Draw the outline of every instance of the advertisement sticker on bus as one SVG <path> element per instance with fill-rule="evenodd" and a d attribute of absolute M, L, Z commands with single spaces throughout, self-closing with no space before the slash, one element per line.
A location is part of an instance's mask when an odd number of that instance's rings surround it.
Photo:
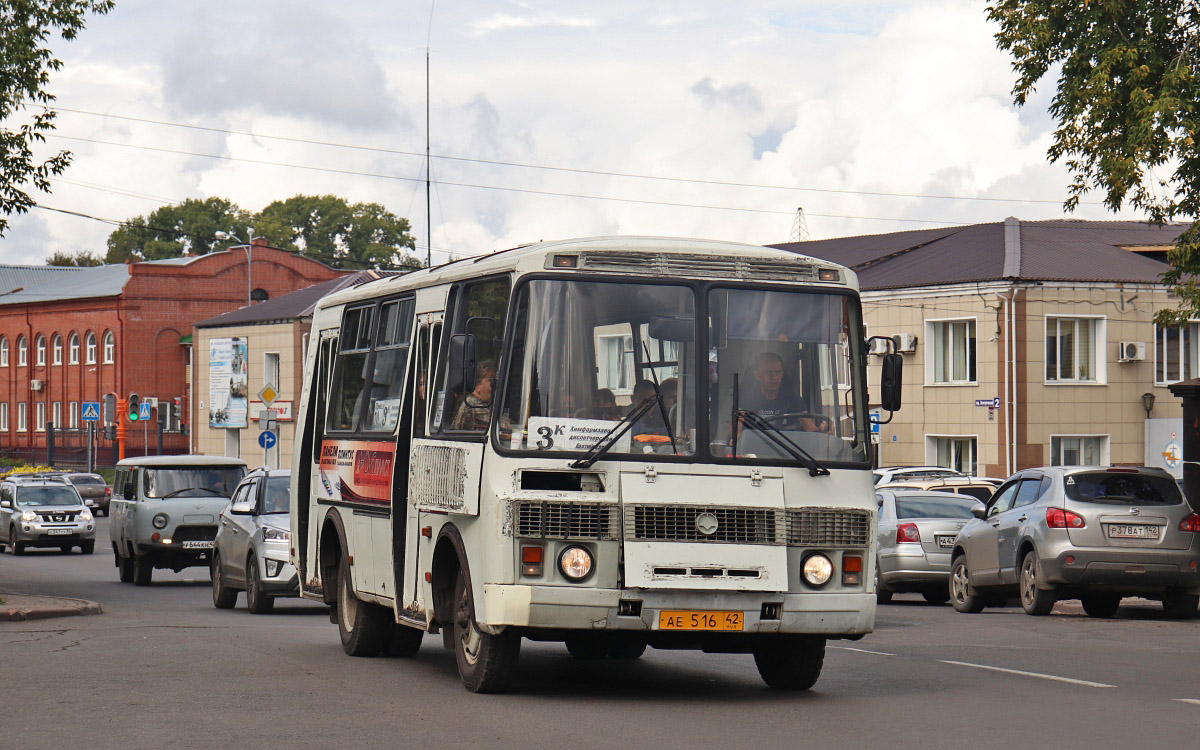
<path fill-rule="evenodd" d="M 328 497 L 346 502 L 376 505 L 390 505 L 390 485 L 394 455 L 394 443 L 377 441 L 326 440 L 322 442 L 319 467 L 321 476 L 321 488 Z"/>

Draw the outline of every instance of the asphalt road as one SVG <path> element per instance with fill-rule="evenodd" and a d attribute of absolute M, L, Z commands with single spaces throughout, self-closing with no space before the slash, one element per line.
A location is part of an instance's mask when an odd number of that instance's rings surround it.
<path fill-rule="evenodd" d="M 1163 619 L 1157 605 L 1128 599 L 1115 620 L 1090 620 L 1072 603 L 1061 603 L 1050 617 L 1031 618 L 1012 608 L 970 616 L 905 595 L 880 608 L 876 632 L 857 642 L 831 641 L 822 678 L 808 694 L 780 694 L 763 687 L 750 657 L 650 650 L 638 662 L 578 662 L 561 645 L 524 642 L 519 680 L 511 694 L 481 697 L 464 692 L 440 637 L 428 637 L 417 659 L 356 659 L 344 655 L 323 607 L 285 599 L 272 615 L 249 615 L 242 599 L 232 612 L 213 609 L 206 570 L 158 571 L 150 588 L 119 583 L 111 555 L 30 550 L 25 557 L 0 556 L 0 590 L 84 598 L 102 603 L 104 615 L 0 625 L 0 748 L 314 748 L 423 746 L 553 748 L 1013 748 L 1197 747 L 1200 743 L 1200 624 Z M 107 519 L 100 519 L 100 540 L 107 540 Z"/>

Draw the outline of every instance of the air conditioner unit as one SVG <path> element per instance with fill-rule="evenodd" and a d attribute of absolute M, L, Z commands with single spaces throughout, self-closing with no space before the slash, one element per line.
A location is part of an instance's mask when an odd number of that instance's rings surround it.
<path fill-rule="evenodd" d="M 1144 361 L 1146 358 L 1146 342 L 1122 341 L 1119 345 L 1119 362 L 1131 362 Z"/>
<path fill-rule="evenodd" d="M 908 333 L 899 333 L 892 336 L 897 352 L 910 353 L 915 352 L 918 340 L 915 335 Z"/>
<path fill-rule="evenodd" d="M 30 386 L 32 391 L 39 391 L 43 390 L 44 386 L 44 381 L 39 379 L 34 379 L 30 381 Z"/>
<path fill-rule="evenodd" d="M 884 355 L 888 353 L 889 347 L 887 341 L 881 338 L 871 338 L 868 343 L 868 353 L 872 355 Z"/>

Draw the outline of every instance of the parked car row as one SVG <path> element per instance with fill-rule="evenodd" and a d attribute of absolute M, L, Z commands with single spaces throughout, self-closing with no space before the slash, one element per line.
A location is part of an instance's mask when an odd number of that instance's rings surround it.
<path fill-rule="evenodd" d="M 975 613 L 1017 597 L 1029 615 L 1047 615 L 1058 600 L 1078 599 L 1088 616 L 1112 617 L 1124 596 L 1160 601 L 1169 617 L 1194 618 L 1200 601 L 1200 517 L 1185 500 L 1176 481 L 1162 469 L 1076 466 L 1027 469 L 1009 478 L 984 501 L 964 497 L 950 486 L 967 487 L 961 480 L 925 480 L 913 483 L 890 482 L 876 491 L 880 507 L 877 599 L 886 603 L 896 591 L 918 591 L 930 601 L 949 601 L 958 612 Z"/>

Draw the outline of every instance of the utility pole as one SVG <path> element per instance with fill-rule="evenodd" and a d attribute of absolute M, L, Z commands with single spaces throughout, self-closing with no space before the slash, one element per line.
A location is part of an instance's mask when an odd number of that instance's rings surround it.
<path fill-rule="evenodd" d="M 432 241 L 431 206 L 431 195 L 431 174 L 430 127 L 430 51 L 427 43 L 426 58 L 426 132 L 427 136 L 426 191 L 427 235 L 427 267 L 432 267 L 431 255 Z"/>

